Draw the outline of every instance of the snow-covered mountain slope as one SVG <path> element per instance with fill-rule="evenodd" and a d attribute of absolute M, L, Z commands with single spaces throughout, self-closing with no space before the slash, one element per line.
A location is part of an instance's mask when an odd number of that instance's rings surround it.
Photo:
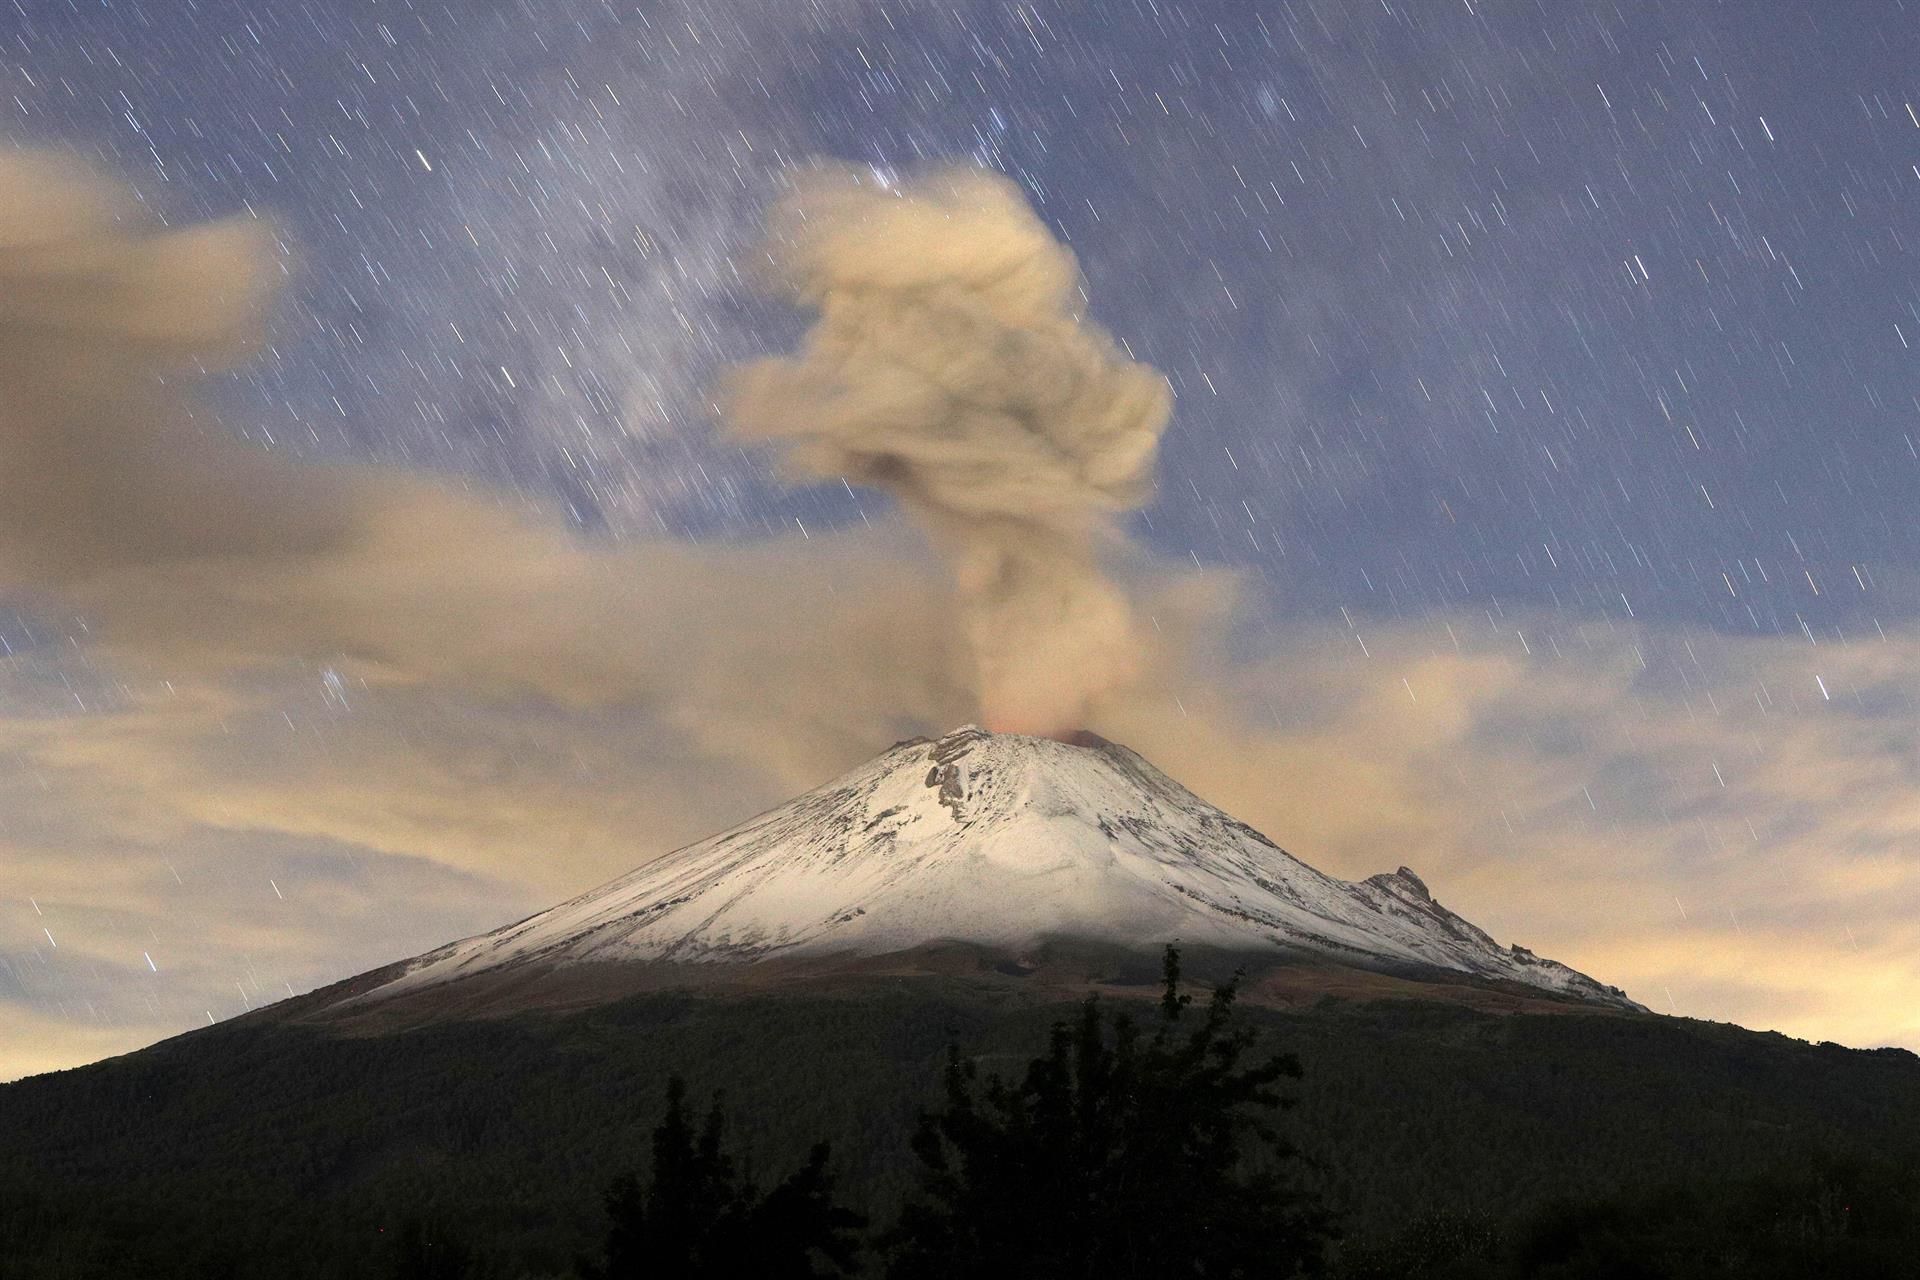
<path fill-rule="evenodd" d="M 1511 981 L 1608 1006 L 1638 1008 L 1621 991 L 1518 947 L 1507 948 L 1436 902 L 1408 868 L 1353 883 L 1327 877 L 1188 791 L 1129 749 L 1086 736 L 1080 745 L 965 727 L 935 740 L 908 741 L 827 784 L 721 834 L 674 852 L 605 886 L 508 927 L 432 951 L 356 1001 L 373 1000 L 511 966 L 623 961 L 743 962 L 776 956 L 889 953 L 947 939 L 1020 950 L 1050 939 L 1085 939 L 1155 951 L 1167 941 L 1250 952 L 1303 953 L 1365 968 L 1446 970 Z"/>

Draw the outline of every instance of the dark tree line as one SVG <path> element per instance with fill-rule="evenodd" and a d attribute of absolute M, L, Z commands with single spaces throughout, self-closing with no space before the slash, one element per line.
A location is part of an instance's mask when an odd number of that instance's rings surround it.
<path fill-rule="evenodd" d="M 812 1236 L 862 1246 L 849 1265 L 861 1275 L 938 1274 L 943 1249 L 1006 1257 L 1022 1234 L 1044 1237 L 1018 1274 L 1113 1269 L 1157 1240 L 1199 1242 L 1171 1274 L 1233 1266 L 1232 1231 L 1180 1225 L 1193 1180 L 1166 1183 L 1165 1210 L 1145 1194 L 1129 1153 L 1167 1148 L 1146 1121 L 1178 1113 L 1138 1101 L 1205 1024 L 1204 995 L 1171 1021 L 1130 1000 L 1138 1027 L 971 983 L 928 983 L 714 1000 L 672 992 L 549 1017 L 448 1023 L 388 1037 L 344 1038 L 297 1026 L 234 1025 L 81 1071 L 0 1087 L 0 1280 L 402 1276 L 452 1280 L 558 1280 L 585 1251 L 611 1275 L 622 1262 L 600 1193 L 621 1169 L 641 1165 L 614 1215 L 650 1233 L 672 1227 L 668 1212 L 649 1218 L 651 1107 L 632 1108 L 633 1090 L 684 1072 L 670 1177 L 702 1191 L 711 1250 L 682 1242 L 683 1274 L 719 1273 L 751 1238 L 772 1238 L 749 1269 L 770 1274 L 783 1247 L 797 1275 L 847 1272 L 848 1253 L 778 1243 L 814 1230 L 818 1204 L 859 1206 L 881 1229 Z M 1306 1064 L 1260 1086 L 1300 1097 L 1299 1108 L 1238 1105 L 1236 1159 L 1211 1205 L 1231 1207 L 1253 1182 L 1301 1169 L 1254 1129 L 1277 1124 L 1313 1160 L 1311 1181 L 1339 1211 L 1345 1239 L 1327 1245 L 1323 1271 L 1342 1280 L 1576 1280 L 1583 1277 L 1920 1277 L 1920 1064 L 1902 1050 L 1855 1051 L 1686 1021 L 1599 1016 L 1503 1017 L 1427 1001 L 1335 1002 L 1308 1012 L 1231 1006 L 1221 1042 L 1251 1024 L 1281 1038 Z M 738 1121 L 703 1152 L 709 1087 L 724 1087 Z M 943 1049 L 955 1041 L 981 1057 L 942 1075 Z M 779 1045 L 776 1063 L 744 1058 L 742 1044 Z M 834 1160 L 809 1155 L 821 1133 L 835 1134 Z M 1264 1068 L 1263 1054 L 1244 1049 L 1235 1071 Z M 1278 1205 L 1311 1227 L 1310 1200 Z M 650 1274 L 673 1249 L 644 1243 Z M 1003 1192 L 1030 1178 L 1039 1189 L 1024 1199 Z M 758 1166 L 744 1161 L 747 1116 Z M 1210 1149 L 1203 1123 L 1190 1151 Z"/>
<path fill-rule="evenodd" d="M 1289 1175 L 1296 1154 L 1271 1121 L 1292 1102 L 1279 1086 L 1301 1074 L 1297 1059 L 1280 1053 L 1248 1064 L 1257 1034 L 1233 1022 L 1237 979 L 1217 989 L 1198 1015 L 1179 986 L 1179 954 L 1170 946 L 1165 955 L 1163 996 L 1150 1032 L 1125 1013 L 1109 1015 L 1089 998 L 1076 1022 L 1055 1024 L 1048 1047 L 1017 1080 L 987 1074 L 951 1049 L 942 1106 L 924 1115 L 912 1146 L 922 1168 L 919 1192 L 874 1246 L 887 1275 L 904 1280 L 955 1280 L 986 1276 L 1059 1277 L 1288 1277 L 1318 1268 L 1328 1218 Z M 622 1177 L 609 1193 L 606 1263 L 581 1267 L 592 1280 L 684 1280 L 752 1275 L 779 1279 L 847 1274 L 855 1268 L 863 1217 L 835 1201 L 827 1144 L 816 1145 L 807 1164 L 764 1194 L 740 1175 L 723 1149 L 724 1117 L 717 1098 L 697 1136 L 687 1117 L 684 1084 L 676 1077 L 669 1085 L 667 1117 L 654 1134 L 651 1178 Z"/>
<path fill-rule="evenodd" d="M 1292 1054 L 1254 1055 L 1258 1033 L 1234 1021 L 1237 979 L 1217 989 L 1200 1012 L 1180 986 L 1179 954 L 1167 949 L 1158 1015 L 1146 1026 L 1089 998 L 1074 1021 L 1054 1024 L 1046 1048 L 1016 1078 L 987 1073 L 951 1048 L 939 1107 L 924 1113 L 911 1145 L 919 1167 L 918 1187 L 888 1230 L 863 1238 L 864 1218 L 836 1200 L 826 1144 L 817 1145 L 804 1166 L 762 1194 L 723 1151 L 724 1119 L 717 1099 L 697 1135 L 687 1118 L 684 1084 L 671 1081 L 666 1119 L 655 1133 L 651 1181 L 621 1178 L 608 1196 L 607 1265 L 582 1267 L 594 1280 L 675 1280 L 752 1275 L 784 1279 L 882 1273 L 892 1280 L 960 1280 L 1003 1276 L 1039 1280 L 1332 1276 L 1336 1280 L 1908 1280 L 1920 1280 L 1920 1161 L 1820 1160 L 1769 1176 L 1686 1183 L 1598 1201 L 1555 1201 L 1511 1223 L 1457 1211 L 1411 1210 L 1397 1229 L 1350 1241 L 1334 1252 L 1330 1217 L 1298 1176 L 1303 1163 L 1275 1121 L 1294 1102 L 1282 1087 L 1302 1074 Z"/>

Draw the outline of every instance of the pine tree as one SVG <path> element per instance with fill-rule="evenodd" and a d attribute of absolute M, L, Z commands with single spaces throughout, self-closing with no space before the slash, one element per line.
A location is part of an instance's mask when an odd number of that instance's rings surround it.
<path fill-rule="evenodd" d="M 1294 1153 L 1270 1119 L 1293 1103 L 1278 1087 L 1301 1073 L 1297 1058 L 1282 1053 L 1245 1065 L 1258 1033 L 1233 1021 L 1239 977 L 1218 989 L 1195 1021 L 1190 996 L 1179 991 L 1179 953 L 1168 947 L 1157 1024 L 1148 1035 L 1125 1013 L 1109 1017 L 1089 998 L 1076 1022 L 1055 1024 L 1046 1053 L 1031 1062 L 1019 1084 L 993 1075 L 981 1080 L 974 1064 L 950 1050 L 943 1110 L 923 1116 L 913 1146 L 923 1165 L 921 1192 L 891 1235 L 891 1275 L 898 1280 L 930 1280 L 987 1275 L 1050 1277 L 1288 1277 L 1318 1267 L 1327 1218 L 1287 1174 Z"/>
<path fill-rule="evenodd" d="M 725 1115 L 717 1096 L 697 1134 L 687 1115 L 685 1082 L 677 1076 L 669 1079 L 667 1115 L 653 1133 L 651 1181 L 644 1185 L 632 1173 L 615 1180 L 605 1199 L 610 1223 L 605 1266 L 581 1265 L 582 1273 L 597 1280 L 695 1280 L 749 1275 L 774 1280 L 802 1280 L 842 1274 L 853 1267 L 865 1218 L 835 1202 L 828 1143 L 816 1144 L 807 1163 L 763 1195 L 753 1181 L 741 1177 L 723 1146 Z"/>

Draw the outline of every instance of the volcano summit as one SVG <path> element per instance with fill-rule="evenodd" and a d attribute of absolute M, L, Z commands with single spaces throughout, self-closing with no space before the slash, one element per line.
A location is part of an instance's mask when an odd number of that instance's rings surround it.
<path fill-rule="evenodd" d="M 1083 732 L 1066 742 L 965 727 L 937 739 L 909 740 L 815 790 L 538 915 L 366 976 L 340 992 L 356 1008 L 487 974 L 495 981 L 588 965 L 647 963 L 680 969 L 805 957 L 882 956 L 945 943 L 965 943 L 1016 959 L 1051 943 L 1079 943 L 1153 953 L 1170 941 L 1267 960 L 1293 959 L 1408 976 L 1483 980 L 1604 1006 L 1639 1009 L 1623 992 L 1517 946 L 1506 948 L 1435 901 L 1420 878 L 1406 868 L 1353 883 L 1324 875 L 1184 788 L 1132 751 Z"/>

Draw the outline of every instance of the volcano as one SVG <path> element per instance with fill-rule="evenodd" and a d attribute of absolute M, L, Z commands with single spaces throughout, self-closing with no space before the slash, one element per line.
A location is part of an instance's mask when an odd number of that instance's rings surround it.
<path fill-rule="evenodd" d="M 1920 1064 L 1902 1050 L 1858 1051 L 1644 1012 L 1617 989 L 1492 938 L 1440 905 L 1411 870 L 1344 882 L 1307 866 L 1121 747 L 1087 735 L 1056 741 L 966 728 L 897 746 L 820 788 L 529 919 L 90 1066 L 0 1086 L 0 1273 L 295 1277 L 392 1274 L 396 1221 L 437 1221 L 491 1261 L 488 1274 L 559 1275 L 605 1240 L 605 1189 L 643 1159 L 670 1078 L 724 1096 L 757 1168 L 794 1168 L 825 1137 L 850 1202 L 884 1223 L 919 1174 L 911 1140 L 957 1059 L 994 1074 L 1028 1060 L 1095 1002 L 1150 1019 L 1161 946 L 1178 939 L 1183 976 L 1198 990 L 1243 972 L 1236 1016 L 1303 1069 L 1288 1131 L 1328 1178 L 1329 1202 L 1355 1235 L 1396 1232 L 1428 1209 L 1519 1221 L 1553 1203 L 1809 1166 L 1808 1152 L 1847 1152 L 1907 1167 L 1920 1143 Z"/>
<path fill-rule="evenodd" d="M 910 739 L 817 789 L 704 841 L 682 848 L 589 893 L 496 931 L 451 944 L 321 994 L 341 1012 L 362 1011 L 389 999 L 520 981 L 644 966 L 685 975 L 800 959 L 886 956 L 961 943 L 1015 963 L 1049 946 L 1078 945 L 1154 954 L 1169 942 L 1271 962 L 1293 960 L 1414 978 L 1468 979 L 1617 1009 L 1641 1009 L 1621 991 L 1518 946 L 1506 947 L 1440 904 L 1409 868 L 1351 883 L 1326 875 L 1195 795 L 1131 750 L 1083 732 L 1063 741 L 964 727 L 936 739 Z"/>

